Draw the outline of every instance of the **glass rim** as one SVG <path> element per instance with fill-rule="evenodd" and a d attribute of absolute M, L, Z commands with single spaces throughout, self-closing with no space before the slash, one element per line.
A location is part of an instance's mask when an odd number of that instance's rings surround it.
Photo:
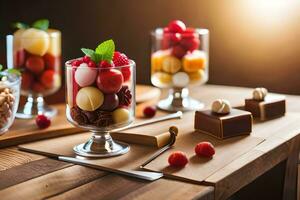
<path fill-rule="evenodd" d="M 205 28 L 194 28 L 195 32 L 192 34 L 196 34 L 195 33 L 200 35 L 204 35 L 209 34 L 209 30 Z M 150 34 L 153 36 L 161 36 L 163 34 L 163 30 L 164 28 L 159 27 L 153 30 L 151 30 Z M 176 34 L 183 35 L 187 35 L 191 33 L 165 33 L 168 35 Z"/>
<path fill-rule="evenodd" d="M 119 66 L 109 67 L 103 68 L 95 67 L 91 69 L 94 69 L 100 70 L 111 69 L 121 69 L 127 67 L 135 67 L 136 65 L 135 61 L 130 59 L 129 60 L 129 64 L 127 65 Z M 65 67 L 66 69 L 73 68 L 73 66 L 71 64 L 72 61 L 77 60 L 82 58 L 74 58 L 76 59 L 72 59 L 65 62 Z M 92 68 L 90 67 L 83 67 L 86 68 Z"/>
<path fill-rule="evenodd" d="M 14 76 L 15 80 L 11 81 L 4 81 L 6 82 L 2 83 L 1 82 L 0 80 L 0 86 L 3 84 L 4 85 L 11 86 L 20 85 L 22 77 L 21 79 L 21 76 L 15 75 Z"/>
<path fill-rule="evenodd" d="M 61 31 L 57 29 L 55 29 L 49 28 L 48 31 L 50 32 L 48 32 L 44 30 L 40 30 L 43 31 L 48 34 L 49 38 L 56 38 L 61 37 Z M 14 37 L 15 38 L 30 39 L 41 38 L 39 37 L 22 37 L 22 35 L 18 36 L 16 36 L 13 34 L 19 30 L 21 29 L 19 29 L 17 30 L 11 34 L 7 34 L 6 36 L 9 36 L 10 35 Z M 41 29 L 37 29 L 35 30 L 39 30 Z M 25 28 L 24 31 L 26 30 Z"/>

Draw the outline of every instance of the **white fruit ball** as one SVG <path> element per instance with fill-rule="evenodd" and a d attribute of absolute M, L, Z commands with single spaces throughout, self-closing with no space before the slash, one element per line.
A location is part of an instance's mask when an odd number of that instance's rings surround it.
<path fill-rule="evenodd" d="M 176 87 L 182 88 L 185 87 L 189 84 L 189 77 L 187 73 L 183 72 L 179 72 L 175 74 L 174 74 L 172 78 L 173 84 Z"/>
<path fill-rule="evenodd" d="M 25 30 L 22 35 L 21 40 L 22 47 L 27 51 L 32 54 L 42 56 L 46 53 L 49 47 L 49 36 L 47 32 L 33 28 L 28 28 L 30 29 Z"/>
<path fill-rule="evenodd" d="M 75 76 L 75 80 L 78 85 L 82 87 L 85 87 L 93 84 L 94 83 L 97 76 L 97 69 L 89 67 L 88 66 L 86 63 L 83 63 L 79 65 L 80 66 L 76 69 Z"/>

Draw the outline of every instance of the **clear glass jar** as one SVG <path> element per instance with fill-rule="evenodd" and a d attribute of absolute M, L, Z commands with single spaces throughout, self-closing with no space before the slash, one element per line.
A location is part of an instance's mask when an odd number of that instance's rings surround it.
<path fill-rule="evenodd" d="M 134 121 L 135 117 L 135 65 L 134 61 L 130 60 L 130 64 L 125 66 L 105 68 L 93 68 L 86 66 L 73 67 L 71 64 L 73 60 L 66 62 L 66 100 L 67 102 L 66 113 L 68 121 L 74 125 L 81 128 L 86 129 L 92 132 L 92 137 L 86 143 L 75 146 L 74 150 L 76 154 L 87 157 L 109 157 L 123 154 L 129 151 L 129 145 L 112 139 L 109 133 L 111 131 L 115 131 L 130 125 Z M 127 80 L 124 80 L 123 73 L 127 73 Z M 128 79 L 128 72 L 130 76 Z"/>
<path fill-rule="evenodd" d="M 31 118 L 39 114 L 43 114 L 49 117 L 54 116 L 57 112 L 54 108 L 48 107 L 44 102 L 44 97 L 52 94 L 59 90 L 61 86 L 61 32 L 54 29 L 49 29 L 46 31 L 40 30 L 33 28 L 27 29 L 20 29 L 15 32 L 13 36 L 13 67 L 22 71 L 21 95 L 28 97 L 26 104 L 24 106 L 20 106 L 16 117 L 23 118 Z"/>
<path fill-rule="evenodd" d="M 8 75 L 1 78 L 0 83 L 0 135 L 4 133 L 9 129 L 13 122 L 15 118 L 16 112 L 18 108 L 20 95 L 20 90 L 21 80 L 19 76 L 18 76 L 7 74 Z"/>
<path fill-rule="evenodd" d="M 208 81 L 209 74 L 209 31 L 206 29 L 196 29 L 189 33 L 165 33 L 161 27 L 151 32 L 152 49 L 151 60 L 151 81 L 153 85 L 159 88 L 169 88 L 169 96 L 158 103 L 158 107 L 163 110 L 172 111 L 186 111 L 200 109 L 204 106 L 200 101 L 190 98 L 188 88 L 202 85 Z"/>

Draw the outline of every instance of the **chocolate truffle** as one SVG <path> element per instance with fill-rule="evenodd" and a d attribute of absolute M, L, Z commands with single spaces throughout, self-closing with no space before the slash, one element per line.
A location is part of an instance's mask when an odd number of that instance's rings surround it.
<path fill-rule="evenodd" d="M 201 132 L 211 135 L 220 139 L 236 136 L 243 135 L 249 135 L 252 130 L 252 117 L 251 113 L 246 111 L 235 109 L 231 109 L 228 114 L 221 114 L 214 112 L 211 110 L 200 111 L 196 111 L 195 116 L 195 120 L 194 125 L 195 129 Z"/>
<path fill-rule="evenodd" d="M 104 99 L 103 93 L 98 89 L 94 87 L 84 87 L 79 90 L 76 97 L 76 103 L 79 108 L 85 111 L 93 111 L 100 107 L 103 103 Z"/>
<path fill-rule="evenodd" d="M 272 119 L 283 116 L 285 115 L 286 109 L 285 97 L 281 95 L 269 94 L 268 94 L 261 100 L 257 100 L 253 98 L 251 99 L 245 99 L 245 110 L 251 112 L 254 118 L 260 120 L 264 121 L 265 120 Z"/>
<path fill-rule="evenodd" d="M 119 99 L 117 95 L 118 94 L 105 94 L 104 97 L 104 101 L 101 107 L 100 106 L 100 110 L 107 111 L 112 111 L 118 107 L 119 103 Z"/>

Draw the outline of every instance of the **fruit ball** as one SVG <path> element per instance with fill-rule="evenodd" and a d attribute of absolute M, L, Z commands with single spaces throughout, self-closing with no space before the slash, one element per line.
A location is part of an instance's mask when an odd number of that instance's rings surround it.
<path fill-rule="evenodd" d="M 121 89 L 123 81 L 124 81 L 122 73 L 118 70 L 114 69 L 106 69 L 99 71 L 99 73 L 97 79 L 97 85 L 98 87 L 102 92 L 107 94 L 112 93 L 116 93 Z"/>
<path fill-rule="evenodd" d="M 198 143 L 195 147 L 195 151 L 196 155 L 210 158 L 215 154 L 215 149 L 213 145 L 209 142 L 202 142 Z"/>
<path fill-rule="evenodd" d="M 185 153 L 184 153 L 180 151 L 176 151 L 174 152 L 169 156 L 168 161 L 170 166 L 175 167 L 183 167 L 188 163 L 188 159 Z"/>
<path fill-rule="evenodd" d="M 130 115 L 129 110 L 125 108 L 120 108 L 116 109 L 114 112 L 113 110 L 112 117 L 114 122 L 117 123 L 123 123 L 129 121 Z"/>
<path fill-rule="evenodd" d="M 104 96 L 102 92 L 98 89 L 95 87 L 84 87 L 79 90 L 76 96 L 76 103 L 80 109 L 87 111 L 93 111 L 97 109 L 102 105 L 104 100 Z"/>
<path fill-rule="evenodd" d="M 118 107 L 119 103 L 119 96 L 118 98 L 117 94 L 105 94 L 104 97 L 104 101 L 101 107 L 100 108 L 101 110 L 108 111 L 112 111 Z"/>
<path fill-rule="evenodd" d="M 85 63 L 83 63 L 79 65 L 80 66 L 76 69 L 75 76 L 75 80 L 78 85 L 82 87 L 85 87 L 90 85 L 94 83 L 97 76 L 97 70 L 95 68 L 91 68 Z"/>

